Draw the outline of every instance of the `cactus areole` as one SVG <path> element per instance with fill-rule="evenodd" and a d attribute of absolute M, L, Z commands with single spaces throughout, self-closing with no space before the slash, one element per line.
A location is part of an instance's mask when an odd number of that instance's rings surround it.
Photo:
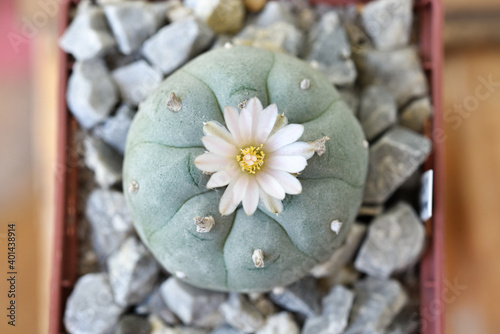
<path fill-rule="evenodd" d="M 368 160 L 368 151 L 361 127 L 336 90 L 323 75 L 304 62 L 293 57 L 250 47 L 220 49 L 203 54 L 169 76 L 141 106 L 132 124 L 127 141 L 124 165 L 124 186 L 128 207 L 139 235 L 160 263 L 171 273 L 191 284 L 206 289 L 247 292 L 268 290 L 294 282 L 307 274 L 313 266 L 327 259 L 342 243 L 357 214 L 362 198 Z"/>

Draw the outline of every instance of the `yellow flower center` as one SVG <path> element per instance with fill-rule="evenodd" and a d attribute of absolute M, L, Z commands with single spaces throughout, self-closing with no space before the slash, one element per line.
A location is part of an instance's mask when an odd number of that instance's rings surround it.
<path fill-rule="evenodd" d="M 240 150 L 240 154 L 235 157 L 241 167 L 242 171 L 252 174 L 256 174 L 256 171 L 260 170 L 264 162 L 265 153 L 262 151 L 263 143 L 258 147 L 250 146 Z"/>

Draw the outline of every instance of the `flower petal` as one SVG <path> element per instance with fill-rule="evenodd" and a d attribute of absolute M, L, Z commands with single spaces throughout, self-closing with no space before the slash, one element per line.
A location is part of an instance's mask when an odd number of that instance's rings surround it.
<path fill-rule="evenodd" d="M 280 184 L 274 177 L 269 174 L 265 172 L 261 171 L 256 176 L 256 178 L 262 190 L 263 190 L 269 195 L 279 199 L 282 200 L 285 198 L 285 192 L 283 188 Z"/>
<path fill-rule="evenodd" d="M 240 140 L 241 138 L 240 146 L 246 145 L 249 144 L 252 138 L 252 130 L 253 116 L 251 110 L 245 107 L 241 110 L 239 118 L 239 122 Z"/>
<path fill-rule="evenodd" d="M 259 119 L 260 119 L 263 108 L 261 101 L 256 97 L 249 99 L 244 109 L 249 109 L 250 113 L 252 116 L 252 130 L 251 137 L 254 138 L 259 127 Z"/>
<path fill-rule="evenodd" d="M 255 178 L 251 178 L 249 181 L 246 194 L 245 195 L 242 202 L 245 213 L 249 216 L 253 214 L 256 210 L 258 205 L 259 197 L 259 186 Z"/>
<path fill-rule="evenodd" d="M 267 107 L 261 111 L 259 119 L 258 126 L 255 133 L 255 138 L 256 144 L 261 144 L 265 142 L 268 138 L 276 122 L 278 115 L 278 110 L 276 105 L 272 104 Z"/>
<path fill-rule="evenodd" d="M 234 183 L 233 194 L 233 200 L 237 202 L 239 204 L 243 199 L 247 190 L 248 185 L 249 181 L 249 176 L 245 174 L 241 174 L 238 178 Z"/>
<path fill-rule="evenodd" d="M 234 139 L 230 132 L 223 125 L 216 121 L 212 121 L 205 123 L 203 129 L 205 134 L 208 135 L 212 136 L 216 136 L 228 142 L 229 143 L 234 143 Z"/>
<path fill-rule="evenodd" d="M 266 193 L 261 189 L 260 190 L 259 196 L 264 207 L 271 212 L 276 214 L 280 213 L 283 209 L 282 201 L 278 199 L 271 196 Z"/>
<path fill-rule="evenodd" d="M 230 182 L 224 193 L 221 198 L 219 205 L 219 212 L 220 212 L 222 216 L 228 215 L 234 212 L 237 207 L 239 203 L 239 201 L 235 201 L 234 199 L 234 195 L 233 191 L 235 183 L 236 182 Z"/>
<path fill-rule="evenodd" d="M 286 116 L 283 114 L 279 115 L 278 115 L 275 121 L 274 127 L 269 135 L 270 136 L 277 132 L 277 131 L 281 129 L 288 124 L 288 120 Z"/>
<path fill-rule="evenodd" d="M 300 181 L 295 177 L 289 173 L 284 171 L 268 169 L 266 172 L 276 179 L 283 188 L 286 193 L 294 195 L 300 194 L 302 191 L 302 187 Z"/>
<path fill-rule="evenodd" d="M 229 184 L 233 179 L 235 175 L 233 171 L 232 173 L 230 168 L 225 170 L 222 170 L 217 172 L 211 176 L 208 182 L 206 187 L 209 189 L 225 186 Z"/>
<path fill-rule="evenodd" d="M 201 138 L 202 141 L 205 147 L 211 152 L 221 156 L 231 158 L 235 158 L 238 152 L 236 147 L 232 144 L 231 144 L 217 136 L 206 136 Z"/>
<path fill-rule="evenodd" d="M 306 159 L 301 156 L 275 156 L 273 155 L 266 159 L 266 163 L 267 167 L 273 169 L 280 170 L 291 173 L 297 173 L 302 171 L 306 167 L 307 163 Z"/>
<path fill-rule="evenodd" d="M 265 148 L 266 152 L 273 152 L 278 149 L 282 147 L 292 143 L 298 140 L 302 135 L 304 130 L 304 126 L 299 124 L 291 124 L 284 127 L 278 131 L 269 138 L 265 144 Z"/>
<path fill-rule="evenodd" d="M 202 154 L 196 157 L 194 161 L 195 166 L 199 169 L 206 172 L 216 172 L 228 168 L 233 163 L 230 159 L 220 156 L 210 152 Z"/>
<path fill-rule="evenodd" d="M 308 143 L 304 142 L 295 142 L 288 145 L 282 147 L 273 152 L 273 156 L 301 156 L 306 159 L 310 159 L 315 153 L 314 146 Z"/>
<path fill-rule="evenodd" d="M 224 110 L 224 119 L 227 127 L 230 132 L 233 136 L 235 144 L 239 144 L 241 140 L 241 137 L 239 129 L 239 113 L 237 109 L 233 107 L 227 106 Z"/>

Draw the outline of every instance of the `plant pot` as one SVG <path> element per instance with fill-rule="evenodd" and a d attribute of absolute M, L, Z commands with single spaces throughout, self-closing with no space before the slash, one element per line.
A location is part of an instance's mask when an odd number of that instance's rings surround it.
<path fill-rule="evenodd" d="M 420 264 L 420 328 L 424 334 L 444 333 L 444 311 L 445 303 L 442 299 L 443 279 L 443 251 L 444 207 L 444 143 L 439 140 L 443 128 L 441 75 L 442 69 L 442 12 L 440 0 L 415 0 L 414 11 L 418 16 L 418 44 L 423 67 L 428 79 L 434 112 L 433 122 L 428 122 L 425 134 L 429 137 L 434 137 L 433 144 L 434 149 L 424 166 L 425 170 L 434 169 L 433 206 L 433 215 L 426 223 L 428 245 Z M 78 221 L 78 157 L 75 153 L 75 136 L 79 126 L 69 111 L 66 102 L 66 90 L 67 82 L 73 63 L 68 55 L 60 50 L 58 110 L 58 155 L 56 177 L 55 237 L 51 286 L 50 321 L 49 333 L 53 334 L 66 333 L 62 322 L 66 301 L 77 279 L 78 247 L 77 225 Z M 59 32 L 63 33 L 69 22 L 69 12 L 80 1 L 72 0 L 63 2 L 60 8 L 60 21 Z M 361 0 L 310 0 L 315 4 L 325 3 L 337 5 L 365 2 Z"/>

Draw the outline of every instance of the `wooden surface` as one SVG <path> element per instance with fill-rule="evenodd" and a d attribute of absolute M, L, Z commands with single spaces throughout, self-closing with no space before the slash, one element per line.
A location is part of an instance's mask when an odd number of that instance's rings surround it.
<path fill-rule="evenodd" d="M 22 37 L 22 19 L 30 21 L 35 13 L 40 14 L 41 9 L 37 1 L 0 0 L 0 139 L 0 268 L 1 272 L 0 289 L 0 334 L 46 334 L 48 326 L 48 310 L 51 248 L 53 231 L 53 196 L 56 128 L 55 115 L 57 44 L 55 15 L 38 27 L 32 38 L 26 39 L 16 47 L 5 37 L 12 33 Z M 7 253 L 6 235 L 8 223 L 16 223 L 16 327 L 7 325 L 6 310 L 7 292 L 6 277 Z"/>
<path fill-rule="evenodd" d="M 0 333 L 46 333 L 48 313 L 48 287 L 52 238 L 52 209 L 55 150 L 56 38 L 56 29 L 53 21 L 40 30 L 33 41 L 31 57 L 34 61 L 30 77 L 10 79 L 3 75 L 0 79 L 0 131 L 9 141 L 2 139 L 1 152 L 2 164 L 0 197 L 1 229 L 7 221 L 16 220 L 21 228 L 23 273 L 21 301 L 23 306 L 18 320 L 25 325 L 16 332 L 4 330 L 4 322 L 0 322 Z M 446 218 L 446 279 L 451 284 L 465 285 L 465 289 L 449 294 L 450 289 L 444 292 L 448 298 L 446 306 L 447 334 L 499 334 L 500 318 L 497 313 L 500 296 L 500 263 L 497 259 L 500 249 L 500 86 L 468 116 L 464 116 L 460 125 L 453 129 L 454 122 L 447 123 L 447 186 L 445 190 L 447 197 Z M 491 74 L 493 79 L 500 82 L 499 47 L 469 49 L 464 42 L 462 47 L 447 53 L 444 72 L 445 110 L 464 102 L 468 96 L 473 96 L 479 83 L 478 76 L 486 78 Z M 464 0 L 446 0 L 447 5 L 455 11 L 470 8 L 500 8 L 498 1 L 482 0 L 475 2 Z M 26 0 L 20 15 L 28 17 L 40 9 L 35 2 Z"/>
<path fill-rule="evenodd" d="M 475 110 L 464 113 L 460 124 L 456 121 L 447 123 L 447 186 L 445 190 L 447 198 L 446 217 L 446 277 L 449 282 L 456 280 L 467 287 L 456 299 L 447 306 L 448 333 L 458 334 L 481 333 L 500 333 L 500 318 L 498 314 L 498 306 L 500 299 L 500 262 L 498 258 L 500 251 L 500 68 L 499 64 L 500 46 L 488 48 L 454 50 L 446 54 L 446 64 L 444 73 L 445 91 L 445 110 L 450 113 L 460 107 L 456 104 L 471 103 L 475 96 L 477 87 L 481 86 L 480 77 L 486 78 L 490 77 L 499 84 L 489 96 L 481 101 Z"/>

